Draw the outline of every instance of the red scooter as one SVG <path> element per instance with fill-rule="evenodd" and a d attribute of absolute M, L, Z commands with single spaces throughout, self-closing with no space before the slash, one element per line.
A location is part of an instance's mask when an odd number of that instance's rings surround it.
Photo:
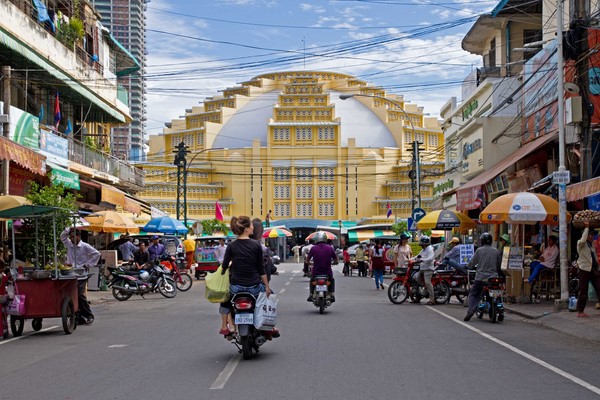
<path fill-rule="evenodd" d="M 418 280 L 419 265 L 421 261 L 410 259 L 406 267 L 397 268 L 393 271 L 395 275 L 388 288 L 388 297 L 391 302 L 395 304 L 401 304 L 410 296 L 412 301 L 418 303 L 423 298 L 428 298 L 429 294 L 425 288 Z M 434 302 L 437 304 L 443 304 L 448 302 L 451 295 L 450 288 L 447 282 L 441 278 L 438 272 L 434 271 L 432 279 L 432 283 L 434 291 Z"/>
<path fill-rule="evenodd" d="M 470 288 L 469 276 L 466 274 L 464 274 L 460 271 L 453 269 L 446 269 L 446 266 L 440 265 L 436 270 L 440 278 L 446 282 L 450 288 L 451 296 L 455 295 L 458 301 L 462 304 L 468 296 Z"/>

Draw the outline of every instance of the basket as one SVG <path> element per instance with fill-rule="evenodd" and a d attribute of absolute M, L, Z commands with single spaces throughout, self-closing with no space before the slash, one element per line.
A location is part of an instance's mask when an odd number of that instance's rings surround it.
<path fill-rule="evenodd" d="M 592 228 L 600 228 L 600 221 L 594 220 L 587 221 L 585 220 L 577 219 L 579 220 L 573 219 L 572 222 L 572 226 L 578 229 L 582 229 L 585 228 L 585 223 L 589 221 L 589 227 Z"/>

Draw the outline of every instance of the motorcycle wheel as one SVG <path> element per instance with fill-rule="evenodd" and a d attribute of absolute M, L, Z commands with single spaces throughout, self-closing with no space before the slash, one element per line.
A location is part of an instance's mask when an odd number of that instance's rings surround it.
<path fill-rule="evenodd" d="M 248 360 L 252 358 L 252 338 L 250 335 L 246 335 L 241 337 L 241 343 L 243 359 Z"/>
<path fill-rule="evenodd" d="M 434 300 L 436 304 L 444 304 L 450 301 L 451 294 L 449 285 L 445 282 L 438 282 L 438 283 L 434 285 L 434 292 L 435 298 Z"/>
<path fill-rule="evenodd" d="M 177 287 L 172 279 L 162 279 L 161 280 L 158 285 L 158 289 L 161 295 L 162 295 L 167 298 L 172 298 L 176 296 L 177 292 Z"/>
<path fill-rule="evenodd" d="M 497 318 L 498 322 L 502 322 L 504 319 L 504 315 L 503 313 L 499 313 Z"/>
<path fill-rule="evenodd" d="M 390 301 L 394 304 L 402 304 L 407 299 L 408 295 L 408 290 L 405 285 L 398 281 L 393 281 L 388 287 L 388 297 Z"/>
<path fill-rule="evenodd" d="M 482 319 L 483 315 L 483 312 L 481 310 L 477 310 L 479 311 L 476 311 L 476 315 L 478 319 Z"/>
<path fill-rule="evenodd" d="M 132 293 L 123 291 L 119 289 L 113 287 L 112 289 L 112 293 L 113 297 L 119 301 L 125 301 L 129 299 L 132 295 Z"/>
<path fill-rule="evenodd" d="M 490 302 L 489 311 L 489 316 L 492 323 L 496 323 L 497 321 L 497 309 L 496 305 L 494 301 L 492 301 Z"/>
<path fill-rule="evenodd" d="M 185 273 L 181 273 L 179 279 L 176 281 L 177 289 L 181 291 L 185 291 L 189 290 L 192 286 L 193 282 L 192 278 L 189 274 Z"/>
<path fill-rule="evenodd" d="M 318 300 L 319 313 L 322 314 L 324 313 L 325 307 L 325 299 L 322 297 L 321 296 Z"/>

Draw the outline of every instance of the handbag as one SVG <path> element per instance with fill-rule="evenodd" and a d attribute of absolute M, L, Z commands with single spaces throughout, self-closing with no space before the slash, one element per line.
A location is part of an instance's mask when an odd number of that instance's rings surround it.
<path fill-rule="evenodd" d="M 6 308 L 8 314 L 10 315 L 21 316 L 25 314 L 25 294 L 18 294 L 18 289 L 15 281 L 14 285 L 15 295 L 9 303 Z"/>
<path fill-rule="evenodd" d="M 213 273 L 206 276 L 205 281 L 206 290 L 205 291 L 205 297 L 209 302 L 214 303 L 220 303 L 228 301 L 230 297 L 230 293 L 229 290 L 230 286 L 229 277 L 229 273 L 222 274 L 222 270 L 223 272 L 222 266 L 219 266 L 217 270 Z"/>
<path fill-rule="evenodd" d="M 278 300 L 275 294 L 271 294 L 268 298 L 265 292 L 260 292 L 256 302 L 254 314 L 254 326 L 260 330 L 272 330 L 276 324 L 277 312 L 277 306 Z"/>

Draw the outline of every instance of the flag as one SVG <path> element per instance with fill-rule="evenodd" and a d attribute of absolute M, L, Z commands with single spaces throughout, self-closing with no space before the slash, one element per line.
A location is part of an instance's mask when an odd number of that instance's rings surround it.
<path fill-rule="evenodd" d="M 387 206 L 387 218 L 389 218 L 392 214 L 392 209 L 390 204 L 388 201 Z"/>
<path fill-rule="evenodd" d="M 58 129 L 61 119 L 61 115 L 59 99 L 59 94 L 57 91 L 55 99 L 54 116 L 54 120 L 56 129 Z"/>
<path fill-rule="evenodd" d="M 215 202 L 215 218 L 220 221 L 222 221 L 224 220 L 222 207 L 220 205 L 217 200 L 217 202 Z"/>
<path fill-rule="evenodd" d="M 72 133 L 73 129 L 72 130 L 72 125 L 70 119 L 67 119 L 67 126 L 64 133 L 67 135 Z"/>

